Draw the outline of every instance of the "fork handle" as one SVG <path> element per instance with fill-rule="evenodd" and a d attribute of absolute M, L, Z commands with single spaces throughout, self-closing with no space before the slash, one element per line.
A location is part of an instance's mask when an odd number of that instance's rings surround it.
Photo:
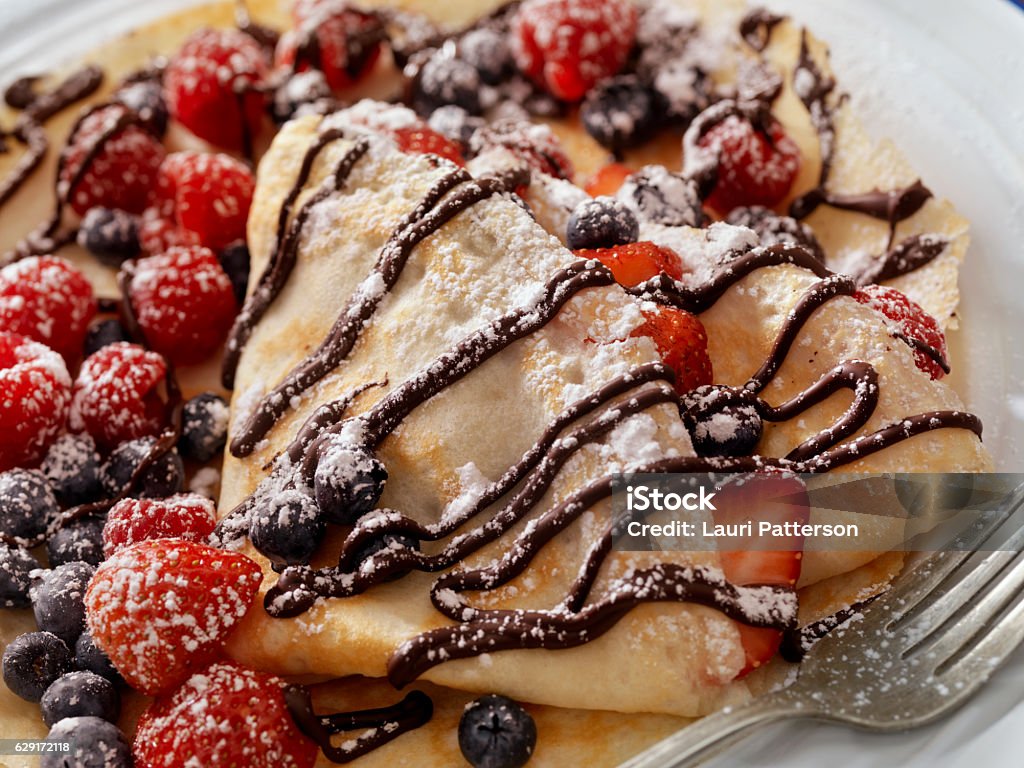
<path fill-rule="evenodd" d="M 673 734 L 620 766 L 620 768 L 682 768 L 695 765 L 701 760 L 709 758 L 756 727 L 786 719 L 807 715 L 794 697 L 781 690 L 705 717 Z"/>

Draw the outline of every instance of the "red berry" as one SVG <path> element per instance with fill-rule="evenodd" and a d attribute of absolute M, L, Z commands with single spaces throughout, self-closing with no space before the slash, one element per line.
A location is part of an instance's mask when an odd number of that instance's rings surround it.
<path fill-rule="evenodd" d="M 130 685 L 150 696 L 171 690 L 219 656 L 229 635 L 252 605 L 263 577 L 259 564 L 239 553 L 221 550 L 200 543 L 167 539 L 145 540 L 113 555 L 98 567 L 85 594 L 86 622 L 94 640 Z"/>
<path fill-rule="evenodd" d="M 503 120 L 478 129 L 471 138 L 470 144 L 474 154 L 479 154 L 498 147 L 506 149 L 534 169 L 556 177 L 571 180 L 574 174 L 572 163 L 564 152 L 558 139 L 547 125 L 511 120 Z"/>
<path fill-rule="evenodd" d="M 63 427 L 71 400 L 71 379 L 63 359 L 52 350 L 37 342 L 13 333 L 0 332 L 0 471 L 32 463 L 39 459 Z"/>
<path fill-rule="evenodd" d="M 283 681 L 271 675 L 247 669 L 233 663 L 221 662 L 195 674 L 174 692 L 153 702 L 140 718 L 133 748 L 137 768 L 175 768 L 193 764 L 207 768 L 312 768 L 317 759 L 317 744 L 299 731 L 291 716 L 283 695 Z"/>
<path fill-rule="evenodd" d="M 253 175 L 245 164 L 226 155 L 186 151 L 170 154 L 161 165 L 154 197 L 154 203 L 161 217 L 174 221 L 178 229 L 193 234 L 194 238 L 186 234 L 173 244 L 187 244 L 192 240 L 218 252 L 234 241 L 245 239 L 247 219 L 255 187 Z"/>
<path fill-rule="evenodd" d="M 158 255 L 175 246 L 182 246 L 199 245 L 199 236 L 193 232 L 179 227 L 173 216 L 166 216 L 162 214 L 160 209 L 156 207 L 149 207 L 143 214 L 139 223 L 139 240 L 142 251 L 150 255 Z"/>
<path fill-rule="evenodd" d="M 352 86 L 371 71 L 379 56 L 384 35 L 384 28 L 378 16 L 355 9 L 342 0 L 300 0 L 295 6 L 293 13 L 297 29 L 283 33 L 275 52 L 275 64 L 284 67 L 293 67 L 298 49 L 302 46 L 305 50 L 299 53 L 300 59 L 297 69 L 302 72 L 312 66 L 322 71 L 330 87 L 337 91 Z"/>
<path fill-rule="evenodd" d="M 732 115 L 709 130 L 699 141 L 699 146 L 718 153 L 719 164 L 716 184 L 707 201 L 710 206 L 723 215 L 737 207 L 759 205 L 769 207 L 775 206 L 786 197 L 800 169 L 801 161 L 799 148 L 784 132 L 780 124 L 773 121 L 768 136 L 758 130 L 747 120 L 736 115 Z"/>
<path fill-rule="evenodd" d="M 108 557 L 119 551 L 144 540 L 163 538 L 178 539 L 203 542 L 212 532 L 216 523 L 216 513 L 214 503 L 207 498 L 194 494 L 181 494 L 162 499 L 122 499 L 110 511 L 103 529 L 104 554 Z"/>
<path fill-rule="evenodd" d="M 165 422 L 165 405 L 158 392 L 167 372 L 166 363 L 160 355 L 128 342 L 118 342 L 102 348 L 84 361 L 74 385 L 69 424 L 74 431 L 87 431 L 100 446 L 110 449 L 125 441 L 159 433 Z"/>
<path fill-rule="evenodd" d="M 586 184 L 585 191 L 593 197 L 614 195 L 629 176 L 633 174 L 634 170 L 620 163 L 611 163 L 601 167 Z"/>
<path fill-rule="evenodd" d="M 400 149 L 405 152 L 423 154 L 435 154 L 451 161 L 459 165 L 465 164 L 460 148 L 456 143 L 427 127 L 408 127 L 395 130 L 394 135 Z"/>
<path fill-rule="evenodd" d="M 632 332 L 631 336 L 648 336 L 654 341 L 665 364 L 676 373 L 675 388 L 681 395 L 700 386 L 711 384 L 713 379 L 712 365 L 707 349 L 707 336 L 701 321 L 693 314 L 673 307 L 661 306 L 655 311 L 642 311 L 646 321 Z"/>
<path fill-rule="evenodd" d="M 259 89 L 268 70 L 267 59 L 262 48 L 252 37 L 234 29 L 203 29 L 192 34 L 168 64 L 164 78 L 164 94 L 171 114 L 195 135 L 218 146 L 237 151 L 245 151 L 261 127 L 265 98 Z"/>
<path fill-rule="evenodd" d="M 7 332 L 20 334 L 45 344 L 59 353 L 69 362 L 80 358 L 88 327 L 96 312 L 96 304 L 91 286 L 84 276 L 66 260 L 51 256 L 27 257 L 0 270 L 0 325 Z"/>
<path fill-rule="evenodd" d="M 638 15 L 636 7 L 628 0 L 526 0 L 520 7 L 512 23 L 512 46 L 516 63 L 523 72 L 557 98 L 568 101 L 579 101 L 598 81 L 617 73 L 625 63 L 636 38 Z"/>
<path fill-rule="evenodd" d="M 856 292 L 853 298 L 879 312 L 894 323 L 897 331 L 914 348 L 915 362 L 918 368 L 926 373 L 933 379 L 942 378 L 947 372 L 934 356 L 922 347 L 933 350 L 943 361 L 947 361 L 947 349 L 945 337 L 936 320 L 919 305 L 901 292 L 893 288 L 879 285 L 869 285 Z"/>
<path fill-rule="evenodd" d="M 128 289 L 137 320 L 150 346 L 176 364 L 192 364 L 202 361 L 218 348 L 227 336 L 237 310 L 237 305 L 232 284 L 213 252 L 200 246 L 174 247 L 162 254 L 136 261 Z"/>
<path fill-rule="evenodd" d="M 68 142 L 58 178 L 58 193 L 80 217 L 92 207 L 102 207 L 140 213 L 144 209 L 165 151 L 159 140 L 135 122 L 118 128 L 118 123 L 132 114 L 124 105 L 111 104 L 88 114 L 78 125 Z"/>
<path fill-rule="evenodd" d="M 675 280 L 682 279 L 683 270 L 680 258 L 672 249 L 657 245 L 649 241 L 637 242 L 608 248 L 579 250 L 574 253 L 581 258 L 597 260 L 610 269 L 619 284 L 628 287 L 634 287 L 654 277 L 663 272 Z"/>

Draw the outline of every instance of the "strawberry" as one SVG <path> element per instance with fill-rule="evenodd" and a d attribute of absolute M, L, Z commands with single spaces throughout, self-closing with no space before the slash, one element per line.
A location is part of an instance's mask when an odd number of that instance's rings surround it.
<path fill-rule="evenodd" d="M 608 248 L 576 250 L 575 254 L 581 258 L 597 260 L 610 269 L 619 284 L 628 287 L 634 287 L 662 273 L 676 280 L 682 279 L 683 269 L 679 256 L 671 249 L 646 240 Z"/>
<path fill-rule="evenodd" d="M 781 525 L 788 523 L 807 523 L 810 505 L 806 488 L 801 480 L 792 474 L 776 472 L 746 475 L 721 487 L 715 498 L 714 521 L 716 525 L 739 524 L 754 520 L 755 528 L 760 521 Z M 739 543 L 734 544 L 737 548 L 718 552 L 725 578 L 737 586 L 772 585 L 794 588 L 800 575 L 802 559 L 803 536 L 794 535 L 774 538 L 783 548 L 778 550 L 762 550 L 756 538 L 745 547 Z M 781 644 L 782 633 L 772 629 L 751 627 L 736 621 L 746 656 L 746 664 L 737 677 L 744 676 L 773 657 Z"/>
<path fill-rule="evenodd" d="M 248 152 L 262 122 L 265 99 L 262 88 L 269 66 L 262 47 L 250 36 L 234 29 L 202 29 L 191 35 L 168 63 L 164 77 L 164 96 L 172 116 L 198 137 L 229 150 Z"/>
<path fill-rule="evenodd" d="M 622 163 L 611 163 L 600 168 L 586 184 L 585 191 L 592 196 L 614 195 L 629 176 L 635 171 Z"/>
<path fill-rule="evenodd" d="M 167 365 L 160 355 L 133 344 L 118 342 L 102 348 L 85 360 L 75 381 L 68 426 L 74 431 L 87 431 L 102 448 L 112 448 L 124 441 L 157 434 L 165 424 L 165 404 L 157 392 L 167 373 Z"/>
<path fill-rule="evenodd" d="M 284 681 L 269 674 L 250 670 L 230 662 L 216 663 L 192 676 L 174 692 L 156 699 L 140 718 L 133 747 L 136 768 L 176 768 L 194 765 L 206 768 L 313 768 L 319 750 L 316 743 L 300 732 L 290 714 L 283 693 Z"/>
<path fill-rule="evenodd" d="M 360 81 L 371 71 L 379 56 L 385 35 L 384 28 L 379 16 L 353 8 L 343 0 L 299 0 L 292 11 L 297 29 L 285 32 L 281 37 L 275 52 L 275 62 L 277 66 L 303 71 L 312 67 L 322 71 L 329 86 L 336 91 L 345 89 Z"/>
<path fill-rule="evenodd" d="M 69 139 L 60 166 L 58 180 L 58 193 L 80 217 L 91 208 L 98 207 L 123 210 L 132 213 L 141 213 L 156 179 L 156 173 L 165 153 L 160 141 L 137 123 L 131 110 L 121 104 L 109 104 L 89 113 L 79 122 Z"/>
<path fill-rule="evenodd" d="M 517 66 L 529 77 L 557 98 L 567 101 L 579 101 L 598 81 L 616 74 L 624 65 L 636 39 L 638 13 L 634 4 L 628 0 L 526 0 L 518 9 L 512 23 L 512 49 Z"/>
<path fill-rule="evenodd" d="M 71 400 L 71 379 L 63 359 L 55 352 L 42 344 L 19 335 L 0 331 L 0 472 L 32 463 L 39 459 L 60 432 L 65 422 Z"/>
<path fill-rule="evenodd" d="M 212 532 L 216 523 L 216 515 L 214 503 L 207 498 L 194 494 L 179 494 L 163 499 L 122 499 L 110 510 L 102 533 L 104 554 L 107 558 L 115 553 L 143 540 L 166 538 L 203 542 Z"/>
<path fill-rule="evenodd" d="M 258 564 L 244 555 L 193 542 L 168 539 L 145 540 L 114 554 L 97 568 L 85 596 L 87 625 L 97 646 L 103 650 L 128 683 L 149 696 L 165 692 L 183 683 L 192 673 L 215 660 L 228 637 L 253 604 L 263 575 Z"/>
<path fill-rule="evenodd" d="M 88 327 L 96 312 L 96 304 L 91 286 L 84 276 L 66 260 L 51 256 L 26 258 L 0 269 L 0 324 L 7 332 L 20 334 L 45 344 L 59 353 L 70 363 L 80 358 Z"/>
<path fill-rule="evenodd" d="M 410 153 L 433 154 L 440 156 L 462 166 L 465 162 L 458 144 L 427 127 L 406 127 L 397 129 L 393 132 L 399 147 L 402 151 Z"/>
<path fill-rule="evenodd" d="M 224 154 L 184 151 L 168 155 L 160 166 L 153 201 L 160 217 L 174 222 L 178 230 L 188 233 L 178 237 L 178 244 L 197 243 L 219 252 L 232 242 L 244 239 L 246 234 L 246 224 L 255 186 L 253 174 L 246 165 Z"/>
<path fill-rule="evenodd" d="M 656 311 L 642 310 L 645 322 L 633 331 L 631 336 L 647 336 L 653 340 L 664 362 L 675 374 L 675 388 L 678 393 L 684 394 L 698 387 L 712 383 L 713 377 L 712 365 L 707 349 L 707 335 L 702 323 L 694 314 L 672 307 L 660 305 Z"/>
<path fill-rule="evenodd" d="M 718 154 L 719 163 L 716 183 L 707 201 L 708 205 L 723 215 L 738 207 L 757 205 L 771 207 L 781 202 L 787 195 L 800 169 L 801 160 L 799 147 L 785 134 L 779 122 L 772 122 L 768 135 L 756 129 L 747 119 L 733 115 L 711 128 L 699 141 L 699 145 Z"/>
<path fill-rule="evenodd" d="M 869 285 L 857 291 L 852 298 L 880 312 L 894 324 L 897 332 L 914 348 L 915 362 L 918 368 L 934 379 L 942 378 L 948 371 L 947 360 L 947 347 L 945 337 L 936 320 L 919 305 L 901 292 L 893 288 L 879 285 Z"/>
<path fill-rule="evenodd" d="M 227 336 L 237 311 L 237 305 L 231 281 L 213 252 L 200 246 L 173 247 L 162 254 L 142 259 L 135 263 L 128 286 L 128 292 L 139 324 L 152 348 L 177 364 L 192 364 L 202 361 L 218 348 Z"/>

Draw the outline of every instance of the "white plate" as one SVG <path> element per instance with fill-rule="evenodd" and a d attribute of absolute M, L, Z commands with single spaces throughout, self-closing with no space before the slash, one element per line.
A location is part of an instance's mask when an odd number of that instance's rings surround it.
<path fill-rule="evenodd" d="M 986 441 L 1002 471 L 1024 471 L 1024 317 L 1024 91 L 1019 80 L 1024 69 L 1024 14 L 1005 0 L 763 0 L 770 8 L 788 11 L 831 45 L 838 77 L 874 135 L 893 137 L 937 193 L 950 199 L 972 223 L 972 245 L 962 279 L 962 329 L 951 342 L 958 371 L 955 382 L 970 408 L 984 417 Z M 1020 652 L 964 710 L 938 725 L 909 734 L 888 736 L 868 735 L 830 726 L 801 723 L 772 728 L 753 737 L 707 765 L 817 768 L 826 763 L 851 768 L 976 768 L 1018 768 L 1024 748 L 1024 652 Z M 183 6 L 182 0 L 0 0 L 0 80 L 52 65 L 54 56 L 72 57 L 137 24 Z"/>

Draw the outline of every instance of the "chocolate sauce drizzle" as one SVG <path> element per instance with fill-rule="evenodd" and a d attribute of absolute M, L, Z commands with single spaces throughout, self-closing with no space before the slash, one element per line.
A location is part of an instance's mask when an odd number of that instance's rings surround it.
<path fill-rule="evenodd" d="M 857 616 L 861 611 L 878 597 L 878 595 L 848 606 L 803 627 L 795 627 L 786 629 L 783 633 L 783 637 L 779 651 L 782 658 L 791 663 L 799 663 L 816 642 Z"/>
<path fill-rule="evenodd" d="M 769 43 L 773 29 L 787 17 L 775 14 L 764 8 L 753 8 L 742 19 L 739 26 L 739 31 L 741 36 L 754 51 L 763 52 Z"/>

